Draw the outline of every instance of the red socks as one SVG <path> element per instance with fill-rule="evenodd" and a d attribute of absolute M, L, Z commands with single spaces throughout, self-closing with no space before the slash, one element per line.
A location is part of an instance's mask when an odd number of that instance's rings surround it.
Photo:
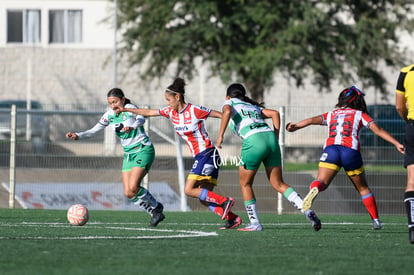
<path fill-rule="evenodd" d="M 374 193 L 370 193 L 366 195 L 361 197 L 363 202 L 363 203 L 368 211 L 372 219 L 377 219 L 379 218 L 378 213 L 378 211 L 374 195 L 372 194 Z"/>
<path fill-rule="evenodd" d="M 210 191 L 209 192 L 208 190 L 207 195 L 205 200 L 208 202 L 212 202 L 218 204 L 216 205 L 220 205 L 227 200 L 227 198 Z"/>

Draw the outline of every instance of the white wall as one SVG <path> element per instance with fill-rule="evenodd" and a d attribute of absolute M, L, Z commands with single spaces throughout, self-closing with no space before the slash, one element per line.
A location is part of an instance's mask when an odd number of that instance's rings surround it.
<path fill-rule="evenodd" d="M 113 4 L 108 0 L 35 0 L 0 0 L 0 47 L 10 47 L 23 46 L 20 44 L 6 44 L 7 28 L 7 9 L 41 9 L 41 22 L 42 28 L 41 33 L 42 47 L 68 47 L 68 45 L 48 45 L 48 11 L 52 9 L 78 9 L 83 11 L 83 43 L 77 45 L 75 44 L 70 44 L 70 47 L 87 48 L 112 48 L 114 43 L 113 25 L 111 21 L 106 23 L 102 22 L 107 16 L 111 16 L 113 12 Z"/>

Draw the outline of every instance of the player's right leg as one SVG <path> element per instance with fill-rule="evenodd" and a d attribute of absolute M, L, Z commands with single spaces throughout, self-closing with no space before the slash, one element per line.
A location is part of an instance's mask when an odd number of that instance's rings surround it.
<path fill-rule="evenodd" d="M 314 182 L 311 183 L 310 190 L 304 198 L 303 201 L 303 211 L 307 211 L 307 210 L 311 209 L 314 199 L 316 198 L 319 193 L 319 188 L 315 186 L 312 187 L 312 185 L 316 182 L 314 181 Z M 315 181 L 317 182 L 319 183 L 321 181 Z"/>
<path fill-rule="evenodd" d="M 123 165 L 123 170 L 122 175 L 125 195 L 136 205 L 143 209 L 151 216 L 151 220 L 149 226 L 157 226 L 165 217 L 163 213 L 164 206 L 155 199 L 149 191 L 140 185 L 143 179 L 149 170 L 154 160 L 155 152 L 152 146 L 144 146 L 139 153 L 125 154 Z"/>
<path fill-rule="evenodd" d="M 250 170 L 246 169 L 242 166 L 240 166 L 239 169 L 240 182 L 241 190 L 246 211 L 250 222 L 247 226 L 243 228 L 239 228 L 238 231 L 262 231 L 263 229 L 259 219 L 258 212 L 256 206 L 256 199 L 253 191 L 252 184 L 257 170 Z"/>
<path fill-rule="evenodd" d="M 222 220 L 226 219 L 235 202 L 233 198 L 229 197 L 224 197 L 212 191 L 217 184 L 217 180 L 219 172 L 219 167 L 216 163 L 220 163 L 220 157 L 216 148 L 209 148 L 195 156 L 194 162 L 191 170 L 189 173 L 184 190 L 185 194 L 192 197 L 200 199 L 203 203 L 211 208 L 214 204 L 214 213 L 221 212 L 221 216 Z M 222 212 L 219 208 L 222 208 Z"/>
<path fill-rule="evenodd" d="M 406 214 L 408 219 L 408 224 L 409 242 L 414 245 L 414 126 L 411 120 L 407 125 L 406 129 L 406 133 L 404 141 L 405 148 L 404 149 L 404 165 L 407 170 L 407 183 L 404 195 L 404 202 L 406 210 Z"/>

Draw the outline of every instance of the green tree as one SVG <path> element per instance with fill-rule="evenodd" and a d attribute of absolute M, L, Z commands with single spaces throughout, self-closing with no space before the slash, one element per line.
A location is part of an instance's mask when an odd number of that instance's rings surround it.
<path fill-rule="evenodd" d="M 168 66 L 175 65 L 176 75 L 191 79 L 196 69 L 195 61 L 199 58 L 209 66 L 212 75 L 219 76 L 225 83 L 231 80 L 245 83 L 254 99 L 262 102 L 264 90 L 272 86 L 275 73 L 279 73 L 293 80 L 298 87 L 304 85 L 304 80 L 308 78 L 322 90 L 329 90 L 333 79 L 347 85 L 357 80 L 362 82 L 365 87 L 373 87 L 386 94 L 386 81 L 378 65 L 385 64 L 392 67 L 398 67 L 404 64 L 404 50 L 400 46 L 400 31 L 413 32 L 413 8 L 412 0 L 384 0 L 380 1 L 368 0 L 363 1 L 355 0 L 291 0 L 287 1 L 267 0 L 179 0 L 119 0 L 119 27 L 122 33 L 120 52 L 123 56 L 127 56 L 131 66 L 145 64 L 145 79 L 163 76 Z"/>

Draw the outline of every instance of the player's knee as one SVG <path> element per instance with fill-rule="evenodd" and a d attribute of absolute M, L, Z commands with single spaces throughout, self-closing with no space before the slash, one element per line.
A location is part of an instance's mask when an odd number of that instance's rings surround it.
<path fill-rule="evenodd" d="M 185 195 L 189 196 L 193 196 L 193 192 L 194 186 L 186 185 L 184 189 L 184 191 Z"/>

